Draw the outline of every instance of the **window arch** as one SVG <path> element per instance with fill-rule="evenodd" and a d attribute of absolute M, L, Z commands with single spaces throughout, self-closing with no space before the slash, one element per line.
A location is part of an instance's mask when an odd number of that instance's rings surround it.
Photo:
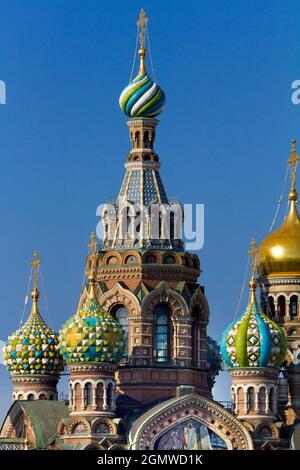
<path fill-rule="evenodd" d="M 254 387 L 252 386 L 248 388 L 247 393 L 247 399 L 248 411 L 254 411 L 255 400 L 255 396 Z"/>
<path fill-rule="evenodd" d="M 85 405 L 88 406 L 92 404 L 92 384 L 89 382 L 85 384 L 84 391 Z"/>
<path fill-rule="evenodd" d="M 290 309 L 289 307 L 290 312 L 290 316 L 292 319 L 297 317 L 298 315 L 298 297 L 296 295 L 292 295 L 290 299 Z"/>
<path fill-rule="evenodd" d="M 281 294 L 278 298 L 278 309 L 279 317 L 282 318 L 285 316 L 286 310 L 286 300 L 284 296 L 282 295 Z"/>
<path fill-rule="evenodd" d="M 263 414 L 265 413 L 266 403 L 266 391 L 265 387 L 261 387 L 259 390 L 258 397 L 258 404 L 260 413 Z"/>
<path fill-rule="evenodd" d="M 169 339 L 170 334 L 169 329 L 169 310 L 166 304 L 161 304 L 154 308 L 154 357 L 156 361 L 161 363 L 168 362 L 169 358 L 170 345 L 169 344 Z"/>
<path fill-rule="evenodd" d="M 128 312 L 127 308 L 122 305 L 117 305 L 112 312 L 112 314 L 116 319 L 122 328 L 125 332 L 124 338 L 126 343 L 124 348 L 124 352 L 123 356 L 127 356 L 128 354 L 128 343 L 129 329 Z"/>
<path fill-rule="evenodd" d="M 269 406 L 270 410 L 274 412 L 275 410 L 275 389 L 273 387 L 270 389 L 269 396 Z"/>
<path fill-rule="evenodd" d="M 112 408 L 113 400 L 114 391 L 113 384 L 111 383 L 109 383 L 107 387 L 107 404 L 109 411 Z"/>
<path fill-rule="evenodd" d="M 268 316 L 271 316 L 269 317 L 274 318 L 275 316 L 275 309 L 274 298 L 271 296 L 269 296 L 268 299 Z"/>
<path fill-rule="evenodd" d="M 31 401 L 35 399 L 34 394 L 30 393 L 29 395 L 28 393 L 27 400 L 29 400 Z"/>

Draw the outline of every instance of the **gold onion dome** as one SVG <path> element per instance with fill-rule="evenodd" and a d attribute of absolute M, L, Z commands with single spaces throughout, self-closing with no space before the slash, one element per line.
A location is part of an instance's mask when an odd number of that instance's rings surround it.
<path fill-rule="evenodd" d="M 37 251 L 35 251 L 33 263 L 34 273 L 34 288 L 31 294 L 32 300 L 32 307 L 30 315 L 25 324 L 13 333 L 9 337 L 3 349 L 4 355 L 4 362 L 9 372 L 13 375 L 39 374 L 52 375 L 58 375 L 63 368 L 63 361 L 58 344 L 58 335 L 45 322 L 40 314 L 38 306 L 38 301 L 40 294 L 37 288 L 37 277 L 39 261 Z"/>
<path fill-rule="evenodd" d="M 141 9 L 140 17 L 137 23 L 140 40 L 140 47 L 138 52 L 140 59 L 140 65 L 138 75 L 125 87 L 120 96 L 119 103 L 122 110 L 126 115 L 132 118 L 143 117 L 152 118 L 157 116 L 162 112 L 165 102 L 165 95 L 163 91 L 150 77 L 147 73 L 145 65 L 146 50 L 145 47 L 145 40 L 147 29 L 146 29 L 148 20 L 143 9 Z"/>
<path fill-rule="evenodd" d="M 286 352 L 286 339 L 284 333 L 278 325 L 264 314 L 257 302 L 256 295 L 257 282 L 254 277 L 255 273 L 255 261 L 256 252 L 254 239 L 253 239 L 251 252 L 252 258 L 252 277 L 249 283 L 250 291 L 250 296 L 248 305 L 245 311 L 238 319 L 231 323 L 223 333 L 220 344 L 221 353 L 225 361 L 230 368 L 247 367 L 280 367 L 284 359 Z"/>
<path fill-rule="evenodd" d="M 298 197 L 295 186 L 296 182 L 296 167 L 299 157 L 296 153 L 296 141 L 293 139 L 291 155 L 287 163 L 292 167 L 291 176 L 291 187 L 288 198 L 289 202 L 289 212 L 282 225 L 276 230 L 265 238 L 261 243 L 258 250 L 258 271 L 261 276 L 286 276 L 293 275 L 300 272 L 300 220 L 297 208 Z"/>
<path fill-rule="evenodd" d="M 125 332 L 114 318 L 100 306 L 95 291 L 95 270 L 98 257 L 97 246 L 94 233 L 92 231 L 91 240 L 89 245 L 90 251 L 91 273 L 89 277 L 89 294 L 82 308 L 63 325 L 60 331 L 59 342 L 62 354 L 68 365 L 76 363 L 118 363 L 123 354 L 125 345 Z"/>

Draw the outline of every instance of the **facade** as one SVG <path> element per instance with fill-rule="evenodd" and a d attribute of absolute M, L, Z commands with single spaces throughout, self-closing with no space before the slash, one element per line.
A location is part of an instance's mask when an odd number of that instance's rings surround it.
<path fill-rule="evenodd" d="M 107 450 L 167 450 L 178 449 L 199 450 L 249 450 L 265 448 L 299 448 L 299 402 L 300 398 L 298 354 L 300 329 L 297 285 L 300 278 L 300 222 L 297 210 L 297 195 L 295 186 L 296 152 L 294 143 L 290 162 L 292 169 L 292 186 L 290 196 L 290 213 L 282 227 L 265 239 L 257 251 L 252 244 L 252 272 L 249 304 L 245 312 L 226 329 L 221 340 L 221 351 L 232 378 L 231 392 L 232 407 L 225 407 L 213 400 L 212 389 L 222 361 L 218 344 L 206 334 L 210 313 L 204 287 L 198 281 L 201 271 L 199 257 L 185 250 L 182 234 L 183 213 L 180 202 L 168 196 L 159 173 L 160 159 L 153 148 L 159 123 L 157 118 L 165 104 L 165 94 L 148 74 L 145 66 L 147 19 L 143 9 L 137 22 L 140 42 L 138 74 L 122 92 L 119 103 L 126 116 L 129 129 L 130 150 L 125 165 L 125 175 L 118 197 L 103 206 L 102 217 L 104 238 L 100 249 L 92 232 L 85 270 L 88 283 L 81 292 L 77 310 L 56 335 L 46 324 L 38 311 L 38 255 L 33 255 L 34 285 L 32 296 L 32 311 L 26 323 L 10 336 L 4 349 L 5 362 L 13 384 L 13 402 L 1 428 L 0 449 Z M 69 400 L 58 400 L 56 386 L 64 365 L 69 374 Z M 262 290 L 261 307 L 256 298 L 257 281 Z M 258 281 L 254 278 L 256 266 L 259 274 Z"/>

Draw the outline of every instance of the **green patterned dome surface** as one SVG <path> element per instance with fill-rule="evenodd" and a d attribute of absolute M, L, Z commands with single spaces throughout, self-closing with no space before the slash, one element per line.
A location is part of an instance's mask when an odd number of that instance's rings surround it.
<path fill-rule="evenodd" d="M 118 363 L 123 354 L 125 345 L 125 333 L 116 320 L 107 312 L 102 309 L 98 301 L 94 296 L 90 296 L 86 301 L 82 309 L 65 323 L 60 331 L 59 342 L 62 353 L 67 364 L 90 362 L 97 362 Z"/>
<path fill-rule="evenodd" d="M 252 290 L 249 303 L 245 312 L 235 321 L 231 323 L 223 333 L 220 345 L 222 357 L 230 368 L 246 367 L 279 367 L 283 362 L 286 352 L 286 339 L 283 330 L 272 320 L 264 314 L 257 303 L 255 295 L 255 290 Z"/>
<path fill-rule="evenodd" d="M 121 94 L 119 99 L 119 103 L 122 110 L 126 115 L 132 118 L 141 117 L 157 117 L 163 110 L 165 102 L 165 95 L 163 91 L 145 72 L 137 75 L 124 89 Z"/>
<path fill-rule="evenodd" d="M 3 349 L 4 357 L 4 362 L 9 372 L 13 375 L 37 374 L 58 375 L 63 368 L 63 359 L 60 353 L 59 346 L 58 335 L 54 333 L 53 329 L 49 328 L 42 318 L 39 312 L 37 302 L 40 293 L 35 289 L 32 294 L 33 301 L 33 305 L 31 313 L 25 324 L 10 335 Z"/>

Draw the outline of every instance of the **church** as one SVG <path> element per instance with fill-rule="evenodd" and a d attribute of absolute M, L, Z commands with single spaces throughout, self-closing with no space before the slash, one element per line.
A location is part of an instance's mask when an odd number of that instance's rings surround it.
<path fill-rule="evenodd" d="M 0 429 L 0 450 L 253 450 L 300 449 L 300 220 L 297 207 L 296 170 L 299 159 L 294 140 L 288 162 L 291 176 L 288 213 L 281 226 L 271 233 L 257 246 L 253 239 L 249 253 L 251 261 L 248 304 L 224 331 L 220 345 L 207 334 L 208 323 L 212 320 L 204 287 L 199 281 L 201 270 L 199 256 L 186 250 L 181 234 L 182 217 L 178 217 L 180 203 L 168 196 L 160 175 L 160 157 L 156 154 L 154 144 L 159 123 L 157 117 L 162 113 L 165 102 L 165 93 L 148 73 L 146 67 L 147 17 L 142 9 L 137 23 L 139 67 L 138 74 L 120 94 L 119 104 L 126 117 L 129 130 L 130 149 L 125 166 L 125 174 L 117 199 L 104 205 L 102 210 L 103 240 L 99 246 L 95 233 L 91 232 L 85 268 L 86 284 L 80 293 L 77 311 L 68 319 L 63 319 L 59 332 L 54 332 L 45 322 L 39 308 L 39 254 L 35 251 L 32 263 L 33 279 L 31 312 L 26 322 L 10 335 L 4 347 L 4 361 L 12 381 L 12 404 Z M 231 376 L 231 405 L 226 407 L 213 399 L 213 388 L 215 379 L 224 362 Z M 68 370 L 68 400 L 59 400 L 57 390 L 60 375 Z"/>

